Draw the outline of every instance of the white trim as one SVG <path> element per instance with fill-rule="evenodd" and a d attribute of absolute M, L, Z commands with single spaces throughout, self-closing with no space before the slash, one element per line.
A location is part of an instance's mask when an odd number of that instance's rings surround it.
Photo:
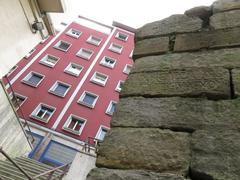
<path fill-rule="evenodd" d="M 122 50 L 123 50 L 123 46 L 120 45 L 116 43 L 111 43 L 108 49 L 113 52 L 120 54 L 121 54 Z M 113 48 L 114 45 L 116 48 L 119 48 L 119 50 Z"/>
<path fill-rule="evenodd" d="M 97 62 L 99 58 L 103 52 L 107 45 L 111 39 L 116 30 L 116 28 L 114 28 L 111 33 L 108 37 L 101 49 L 99 51 L 95 58 L 92 62 L 88 69 L 80 81 L 75 90 L 64 107 L 61 111 L 61 113 L 60 113 L 52 127 L 52 129 L 56 129 L 62 118 L 70 106 L 80 89 L 83 85 L 93 68 Z"/>
<path fill-rule="evenodd" d="M 129 58 L 131 58 L 132 60 L 133 54 L 133 50 L 132 50 L 129 56 Z"/>
<path fill-rule="evenodd" d="M 8 78 L 18 67 L 19 66 L 15 65 L 8 71 L 7 76 Z"/>
<path fill-rule="evenodd" d="M 67 27 L 60 32 L 53 38 L 52 38 L 50 42 L 49 40 L 49 43 L 43 47 L 41 51 L 39 51 L 39 53 L 34 56 L 29 63 L 25 65 L 22 69 L 10 82 L 11 85 L 13 85 L 16 80 L 32 65 L 42 54 L 43 53 L 45 52 L 48 47 L 52 45 L 55 40 L 61 35 L 70 24 Z M 10 86 L 9 83 L 6 87 L 7 90 Z"/>
<path fill-rule="evenodd" d="M 23 83 L 33 87 L 37 87 L 43 80 L 45 77 L 45 76 L 39 73 L 32 71 L 28 73 L 21 81 Z M 42 79 L 35 85 L 31 83 L 28 81 L 33 75 L 37 75 L 42 77 Z"/>
<path fill-rule="evenodd" d="M 60 58 L 52 55 L 51 54 L 47 54 L 38 62 L 41 64 L 52 68 L 56 65 Z M 49 63 L 47 60 L 48 58 L 49 60 L 49 57 L 53 59 L 56 59 L 56 63 L 54 64 Z"/>
<path fill-rule="evenodd" d="M 70 90 L 71 86 L 71 85 L 61 81 L 57 80 L 48 91 L 48 92 L 60 97 L 65 97 L 68 91 Z M 60 85 L 63 84 L 61 85 L 66 86 L 69 88 L 65 91 L 64 95 L 61 95 L 55 92 L 55 90 L 60 83 Z"/>
<path fill-rule="evenodd" d="M 101 140 L 99 139 L 98 139 L 103 128 L 104 129 L 108 131 L 110 130 L 110 128 L 106 126 L 100 125 L 99 129 L 95 137 L 96 139 Z"/>
<path fill-rule="evenodd" d="M 27 59 L 28 58 L 36 51 L 36 48 L 33 49 L 27 53 L 27 54 L 23 57 Z"/>
<path fill-rule="evenodd" d="M 95 84 L 102 86 L 105 86 L 107 82 L 108 78 L 109 77 L 105 74 L 99 72 L 95 72 L 91 78 L 90 81 Z M 100 81 L 95 77 L 97 76 L 104 76 L 105 78 L 104 82 Z"/>
<path fill-rule="evenodd" d="M 68 30 L 65 34 L 76 39 L 78 39 L 82 34 L 82 32 L 76 29 L 72 28 Z M 74 31 L 78 33 L 80 34 L 78 35 L 71 33 Z"/>
<path fill-rule="evenodd" d="M 21 98 L 25 98 L 24 99 L 21 104 L 19 104 L 18 103 L 19 107 L 15 107 L 16 110 L 20 109 L 18 108 L 21 107 L 23 103 L 27 100 L 28 97 L 20 94 L 16 92 L 14 92 L 14 95 Z M 13 100 L 13 95 L 12 91 L 9 95 L 10 100 L 11 100 L 13 105 L 14 105 Z"/>
<path fill-rule="evenodd" d="M 115 107 L 117 103 L 116 101 L 113 101 L 111 100 L 105 112 L 107 114 L 112 116 L 114 112 L 110 112 L 111 109 L 114 103 Z"/>
<path fill-rule="evenodd" d="M 117 39 L 121 41 L 122 41 L 126 42 L 128 39 L 129 35 L 123 33 L 119 31 L 118 31 L 115 37 Z M 123 39 L 119 37 L 120 35 L 125 36 L 126 36 L 126 39 Z"/>
<path fill-rule="evenodd" d="M 92 45 L 99 46 L 101 43 L 102 42 L 102 38 L 96 37 L 96 36 L 93 36 L 93 35 L 89 36 L 89 37 L 86 42 L 93 45 Z M 98 42 L 97 43 L 91 39 L 94 39 L 97 40 Z M 99 40 L 99 41 L 98 41 Z"/>
<path fill-rule="evenodd" d="M 82 105 L 92 108 L 94 108 L 99 97 L 99 96 L 93 93 L 88 91 L 84 91 L 77 102 Z M 86 95 L 94 96 L 95 98 L 93 103 L 91 104 L 89 104 L 83 101 L 83 99 L 84 99 Z"/>
<path fill-rule="evenodd" d="M 119 80 L 119 81 L 115 89 L 117 92 L 121 92 L 122 88 L 120 86 L 121 82 L 123 85 L 125 81 Z"/>
<path fill-rule="evenodd" d="M 68 66 L 64 69 L 64 72 L 73 76 L 74 76 L 78 77 L 82 71 L 83 70 L 83 66 L 80 65 L 75 63 L 70 62 Z M 69 70 L 68 70 L 70 67 L 71 66 L 73 65 L 77 67 L 82 69 L 78 71 L 80 72 L 77 74 L 73 72 L 72 72 Z"/>
<path fill-rule="evenodd" d="M 88 60 L 91 58 L 94 52 L 93 51 L 89 49 L 82 48 L 76 53 L 76 57 L 77 56 L 83 59 Z M 83 51 L 85 51 L 85 52 L 90 54 L 89 57 L 87 57 L 83 55 L 82 54 Z"/>
<path fill-rule="evenodd" d="M 123 70 L 123 73 L 128 74 L 130 73 L 132 66 L 131 64 L 126 64 Z M 127 68 L 131 68 L 130 69 L 128 73 Z"/>
<path fill-rule="evenodd" d="M 66 41 L 60 40 L 52 47 L 54 48 L 61 51 L 66 52 L 69 50 L 72 45 L 72 44 Z M 66 50 L 59 47 L 61 44 L 61 43 L 65 43 L 65 44 L 69 45 L 67 49 Z"/>
<path fill-rule="evenodd" d="M 87 121 L 87 120 L 83 118 L 73 114 L 70 114 L 70 115 L 64 124 L 62 128 L 64 130 L 68 132 L 72 133 L 76 135 L 81 135 L 82 132 Z M 68 127 L 72 120 L 72 117 L 76 118 L 78 120 L 83 122 L 81 125 L 80 129 L 81 130 L 77 131 L 73 129 L 68 128 Z M 76 127 L 76 124 L 75 125 Z"/>
<path fill-rule="evenodd" d="M 116 59 L 106 56 L 104 56 L 100 62 L 100 64 L 108 68 L 113 69 L 116 63 Z M 111 60 L 114 61 L 113 65 L 112 65 L 105 63 L 105 60 L 106 58 Z"/>
<path fill-rule="evenodd" d="M 56 108 L 52 106 L 42 103 L 39 103 L 39 104 L 29 116 L 34 119 L 37 120 L 42 121 L 40 122 L 48 123 L 48 122 L 56 110 Z M 40 111 L 42 106 L 46 107 L 53 110 L 50 116 L 49 116 L 47 120 L 43 120 L 43 119 L 38 117 L 36 114 Z"/>

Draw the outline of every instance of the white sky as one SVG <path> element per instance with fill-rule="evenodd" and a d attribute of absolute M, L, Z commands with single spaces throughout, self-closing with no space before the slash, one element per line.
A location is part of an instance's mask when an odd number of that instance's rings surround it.
<path fill-rule="evenodd" d="M 57 13 L 53 13 L 51 16 L 53 20 L 54 26 L 62 22 L 66 22 L 73 21 L 79 15 L 95 20 L 108 25 L 112 25 L 112 21 L 116 21 L 124 24 L 134 28 L 138 28 L 142 26 L 147 23 L 155 21 L 160 20 L 174 14 L 183 14 L 184 11 L 197 6 L 204 5 L 208 6 L 212 4 L 215 0 L 118 0 L 120 1 L 112 0 L 65 0 L 66 10 L 65 14 Z"/>

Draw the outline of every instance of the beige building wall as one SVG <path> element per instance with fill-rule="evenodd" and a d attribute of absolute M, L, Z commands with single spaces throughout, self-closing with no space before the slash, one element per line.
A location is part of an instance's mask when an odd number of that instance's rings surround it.
<path fill-rule="evenodd" d="M 0 30 L 1 34 L 0 35 L 0 57 L 1 61 L 0 70 L 0 79 L 4 75 L 22 58 L 35 46 L 42 40 L 42 38 L 39 32 L 33 33 L 30 26 L 34 21 L 35 19 L 28 0 L 0 0 L 0 19 L 1 23 Z M 41 21 L 35 8 L 34 11 L 35 12 L 39 21 Z M 46 37 L 47 34 L 46 27 L 43 32 Z"/>
<path fill-rule="evenodd" d="M 0 113 L 0 146 L 10 157 L 14 157 L 26 155 L 31 151 L 31 148 L 29 143 L 23 130 L 18 118 L 13 110 L 9 101 L 1 84 L 0 82 Z M 0 152 L 0 160 L 5 158 Z"/>

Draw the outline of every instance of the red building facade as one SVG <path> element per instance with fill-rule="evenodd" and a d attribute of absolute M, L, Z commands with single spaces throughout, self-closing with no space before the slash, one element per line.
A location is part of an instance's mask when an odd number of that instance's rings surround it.
<path fill-rule="evenodd" d="M 134 34 L 131 29 L 118 24 L 111 27 L 100 24 L 96 24 L 110 31 L 107 33 L 91 28 L 81 24 L 76 21 L 67 26 L 64 31 L 60 32 L 56 37 L 49 37 L 45 42 L 41 42 L 32 52 L 20 61 L 8 75 L 4 78 L 10 97 L 13 90 L 20 106 L 17 111 L 20 117 L 28 121 L 33 131 L 36 135 L 40 135 L 44 139 L 45 134 L 50 133 L 54 136 L 58 137 L 58 142 L 66 145 L 65 140 L 78 144 L 81 144 L 89 137 L 103 140 L 106 133 L 110 127 L 110 123 L 116 104 L 118 101 L 122 85 L 127 78 L 133 63 L 131 56 L 134 46 Z"/>

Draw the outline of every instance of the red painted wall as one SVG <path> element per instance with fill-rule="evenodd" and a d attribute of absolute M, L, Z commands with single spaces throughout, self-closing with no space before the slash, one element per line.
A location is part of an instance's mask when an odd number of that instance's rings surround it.
<path fill-rule="evenodd" d="M 83 26 L 73 22 L 33 63 L 12 85 L 15 92 L 28 97 L 27 100 L 22 104 L 21 109 L 22 115 L 18 109 L 18 112 L 21 117 L 35 123 L 51 129 L 55 121 L 59 115 L 87 70 L 109 36 L 103 33 Z M 110 127 L 111 116 L 106 114 L 105 112 L 111 100 L 118 101 L 119 97 L 119 93 L 115 89 L 120 79 L 121 80 L 125 81 L 128 76 L 122 72 L 126 64 L 133 64 L 133 60 L 129 57 L 134 47 L 134 34 L 123 31 L 123 33 L 129 35 L 127 42 L 122 41 L 115 38 L 116 32 L 122 32 L 122 30 L 117 28 L 117 29 L 92 70 L 81 88 L 57 127 L 56 131 L 83 141 L 88 137 L 95 137 L 101 125 L 108 127 Z M 88 119 L 81 134 L 78 136 L 61 129 L 71 113 L 86 119 Z M 40 103 L 43 103 L 57 108 L 48 123 L 44 123 L 29 117 L 29 116 Z M 84 91 L 88 91 L 98 95 L 100 95 L 94 108 L 92 109 L 77 103 L 78 100 Z M 64 82 L 72 86 L 64 98 L 56 96 L 48 92 L 48 91 L 57 80 Z M 45 77 L 38 87 L 34 88 L 23 83 L 20 81 L 31 71 L 37 72 L 44 75 Z M 11 80 L 36 54 L 40 52 L 43 46 L 47 45 L 52 38 L 51 37 L 44 43 L 37 46 L 33 55 L 27 59 L 23 59 L 18 63 L 18 67 L 8 78 Z M 79 77 L 75 77 L 68 74 L 64 73 L 64 69 L 68 66 L 71 61 L 84 67 Z M 108 81 L 104 87 L 90 82 L 91 77 L 96 71 L 108 75 Z M 47 54 L 50 54 L 59 57 L 60 59 L 56 65 L 52 68 L 43 65 L 38 62 Z M 112 70 L 99 64 L 103 57 L 104 56 L 108 56 L 118 60 Z M 91 49 L 94 53 L 90 60 L 88 61 L 76 56 L 76 54 L 81 48 Z M 52 47 L 60 40 L 66 41 L 72 44 L 69 50 L 65 52 L 58 50 Z M 123 46 L 122 54 L 118 54 L 108 50 L 109 46 L 113 42 Z M 88 43 L 86 41 L 90 35 L 102 38 L 102 42 L 99 46 L 95 46 Z M 77 39 L 76 39 L 65 34 L 70 28 L 73 28 L 81 31 L 82 35 Z M 4 81 L 6 84 L 6 79 Z"/>

